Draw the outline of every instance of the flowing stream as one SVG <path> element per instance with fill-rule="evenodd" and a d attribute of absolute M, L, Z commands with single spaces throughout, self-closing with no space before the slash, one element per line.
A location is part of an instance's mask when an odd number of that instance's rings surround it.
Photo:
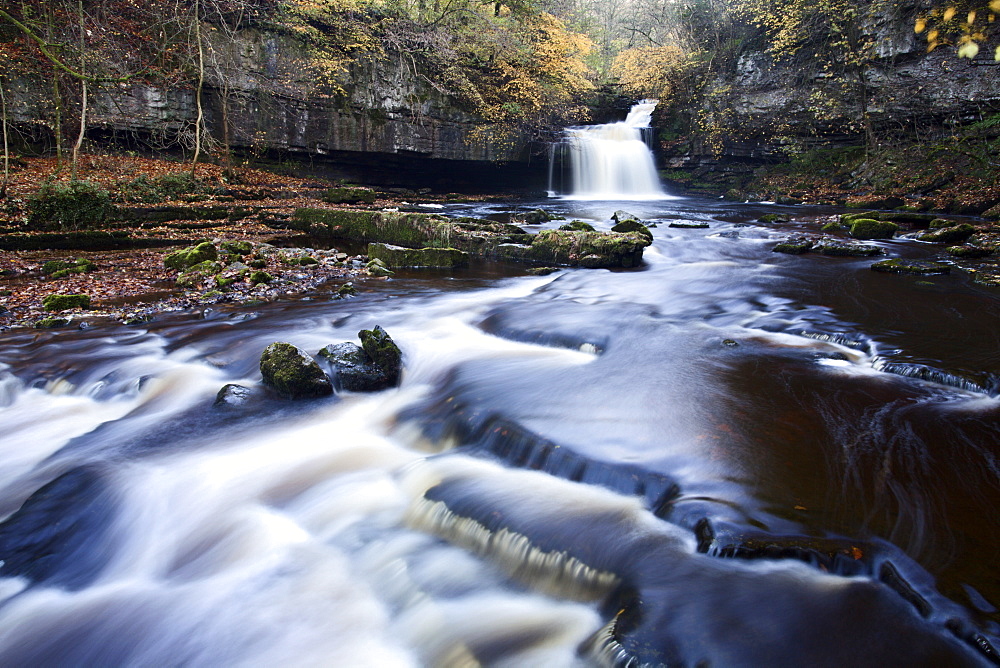
<path fill-rule="evenodd" d="M 866 259 L 780 255 L 770 248 L 801 223 L 765 227 L 752 222 L 771 207 L 678 198 L 646 203 L 548 201 L 549 209 L 608 230 L 613 210 L 624 207 L 657 226 L 640 270 L 563 270 L 543 278 L 489 264 L 458 272 L 400 272 L 392 279 L 359 281 L 360 297 L 335 301 L 326 293 L 252 308 L 222 308 L 163 316 L 141 327 L 97 323 L 84 330 L 13 330 L 0 335 L 0 641 L 0 665 L 201 666 L 920 666 L 991 665 L 1000 629 L 1000 558 L 999 299 L 959 274 L 924 278 L 875 274 Z M 379 323 L 403 349 L 405 369 L 399 389 L 297 402 L 282 401 L 259 388 L 258 355 L 271 341 L 289 341 L 313 353 Z M 212 406 L 219 387 L 233 381 L 256 389 L 243 407 Z M 910 239 L 878 242 L 892 254 L 923 257 L 932 249 Z M 446 212 L 504 218 L 512 206 L 454 206 Z M 823 211 L 799 206 L 791 210 L 800 221 Z M 706 229 L 671 229 L 670 222 L 706 223 Z"/>

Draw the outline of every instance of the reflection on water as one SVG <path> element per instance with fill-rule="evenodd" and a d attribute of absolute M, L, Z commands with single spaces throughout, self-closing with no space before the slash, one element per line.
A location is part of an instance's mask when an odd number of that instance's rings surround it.
<path fill-rule="evenodd" d="M 767 207 L 689 200 L 653 202 L 548 202 L 545 207 L 606 229 L 620 207 L 657 224 L 644 266 L 635 271 L 567 270 L 545 277 L 528 277 L 518 268 L 487 266 L 456 272 L 409 272 L 361 285 L 359 298 L 335 301 L 322 294 L 242 311 L 225 309 L 168 315 L 140 327 L 99 326 L 83 331 L 7 332 L 0 342 L 0 455 L 0 660 L 6 665 L 495 665 L 499 666 L 672 665 L 974 665 L 996 661 L 1000 490 L 997 379 L 1000 375 L 1000 300 L 957 275 L 919 281 L 871 272 L 864 259 L 786 256 L 769 252 L 774 241 L 805 223 L 771 229 L 752 223 Z M 400 389 L 291 404 L 259 391 L 247 408 L 213 409 L 215 393 L 228 382 L 258 387 L 258 354 L 271 342 L 284 339 L 313 352 L 380 323 L 405 351 L 405 374 Z M 454 208 L 456 212 L 503 218 L 515 208 L 502 203 Z M 880 242 L 893 254 L 919 255 L 933 250 L 910 240 Z M 670 228 L 672 221 L 708 222 L 708 229 Z M 822 211 L 795 208 L 802 220 Z"/>

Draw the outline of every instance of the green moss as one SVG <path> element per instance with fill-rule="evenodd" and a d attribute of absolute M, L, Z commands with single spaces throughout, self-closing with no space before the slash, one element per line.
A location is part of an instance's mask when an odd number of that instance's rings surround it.
<path fill-rule="evenodd" d="M 43 300 L 43 308 L 47 311 L 59 311 L 76 308 L 89 308 L 91 303 L 91 299 L 89 295 L 79 294 L 71 294 L 63 295 L 53 294 L 46 296 Z"/>
<path fill-rule="evenodd" d="M 217 259 L 218 255 L 216 247 L 210 242 L 204 242 L 182 250 L 177 251 L 166 256 L 164 260 L 164 265 L 168 268 L 176 270 L 182 270 L 199 264 L 206 261 L 213 261 Z"/>
<path fill-rule="evenodd" d="M 791 217 L 785 214 L 778 214 L 773 213 L 769 214 L 764 214 L 758 217 L 758 222 L 769 224 L 780 222 L 790 222 Z"/>
<path fill-rule="evenodd" d="M 256 258 L 248 261 L 247 264 L 250 267 L 256 269 L 262 269 L 266 267 L 267 263 L 265 259 L 261 258 Z"/>
<path fill-rule="evenodd" d="M 821 227 L 821 231 L 828 233 L 833 233 L 840 232 L 844 231 L 844 227 L 841 223 L 837 222 L 829 222 Z"/>
<path fill-rule="evenodd" d="M 869 210 L 868 211 L 843 214 L 840 217 L 840 222 L 845 225 L 850 225 L 854 220 L 861 219 L 878 219 L 879 213 L 880 212 Z"/>
<path fill-rule="evenodd" d="M 860 218 L 852 221 L 850 225 L 850 235 L 857 239 L 863 240 L 892 238 L 899 228 L 898 224 L 888 221 L 884 221 Z"/>

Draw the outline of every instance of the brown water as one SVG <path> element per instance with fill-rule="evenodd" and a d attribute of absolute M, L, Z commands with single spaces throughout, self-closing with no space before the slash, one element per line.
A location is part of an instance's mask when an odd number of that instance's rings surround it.
<path fill-rule="evenodd" d="M 414 271 L 361 285 L 361 297 L 335 301 L 323 294 L 255 308 L 169 315 L 140 327 L 96 326 L 83 331 L 11 331 L 0 337 L 0 514 L 0 661 L 5 665 L 475 665 L 518 666 L 665 665 L 990 665 L 1000 629 L 998 562 L 1000 300 L 959 274 L 925 279 L 874 273 L 865 259 L 786 256 L 769 252 L 776 239 L 802 227 L 746 225 L 770 207 L 681 199 L 647 203 L 547 202 L 543 205 L 605 228 L 618 207 L 659 223 L 644 266 L 636 271 L 568 270 L 539 279 L 500 265 L 454 273 Z M 297 403 L 282 402 L 259 389 L 258 356 L 270 341 L 288 340 L 311 352 L 377 324 L 388 330 L 404 351 L 406 370 L 399 390 Z M 245 408 L 213 409 L 214 393 L 228 381 L 256 388 Z M 879 243 L 893 255 L 924 256 L 935 248 L 904 239 Z M 508 206 L 456 207 L 453 213 L 502 216 Z M 709 222 L 710 229 L 669 229 L 677 219 Z M 783 209 L 806 219 L 821 210 Z"/>

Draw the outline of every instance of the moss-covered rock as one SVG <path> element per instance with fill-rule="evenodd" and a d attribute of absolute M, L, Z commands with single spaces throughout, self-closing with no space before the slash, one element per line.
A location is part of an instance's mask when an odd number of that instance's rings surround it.
<path fill-rule="evenodd" d="M 918 238 L 922 241 L 939 243 L 960 244 L 966 241 L 976 232 L 976 228 L 970 224 L 966 223 L 961 224 L 939 229 L 935 231 L 924 234 Z"/>
<path fill-rule="evenodd" d="M 43 308 L 47 311 L 61 311 L 76 308 L 89 308 L 91 303 L 91 296 L 83 294 L 54 294 L 46 296 L 43 300 Z"/>
<path fill-rule="evenodd" d="M 546 230 L 530 236 L 517 226 L 474 218 L 460 218 L 450 219 L 434 214 L 313 209 L 298 209 L 292 219 L 293 226 L 320 238 L 334 238 L 383 243 L 413 248 L 435 247 L 459 249 L 479 257 L 537 264 L 560 264 L 583 267 L 582 257 L 598 256 L 600 260 L 588 266 L 611 267 L 632 267 L 640 264 L 643 248 L 649 244 L 649 239 L 638 233 L 575 232 L 560 230 Z"/>
<path fill-rule="evenodd" d="M 535 224 L 540 224 L 561 218 L 542 209 L 538 208 L 518 217 L 524 222 L 522 223 L 531 225 Z"/>
<path fill-rule="evenodd" d="M 832 233 L 843 232 L 846 228 L 839 222 L 833 221 L 826 224 L 821 227 L 821 231 L 827 233 Z"/>
<path fill-rule="evenodd" d="M 42 273 L 47 274 L 56 279 L 63 278 L 69 275 L 87 273 L 95 271 L 98 266 L 88 259 L 83 258 L 79 258 L 72 262 L 57 260 L 49 261 L 43 264 Z"/>
<path fill-rule="evenodd" d="M 330 203 L 357 204 L 363 203 L 368 204 L 374 203 L 375 199 L 375 192 L 368 189 L 356 187 L 336 187 L 328 190 L 323 196 L 323 200 Z"/>
<path fill-rule="evenodd" d="M 877 220 L 879 216 L 879 212 L 871 210 L 866 210 L 868 211 L 847 213 L 840 215 L 840 222 L 849 227 L 852 222 L 858 219 L 873 219 Z"/>
<path fill-rule="evenodd" d="M 805 237 L 790 237 L 773 247 L 772 252 L 776 252 L 788 254 L 804 254 L 812 249 L 814 244 L 813 240 Z"/>
<path fill-rule="evenodd" d="M 47 329 L 63 327 L 69 325 L 71 321 L 67 318 L 47 317 L 38 320 L 34 323 L 33 327 L 37 329 Z"/>
<path fill-rule="evenodd" d="M 887 239 L 892 238 L 899 228 L 897 224 L 890 221 L 885 221 L 861 218 L 852 221 L 850 225 L 850 235 L 856 239 L 862 240 L 879 239 Z"/>
<path fill-rule="evenodd" d="M 711 227 L 708 223 L 701 222 L 672 222 L 667 226 L 671 228 L 686 229 L 703 229 Z"/>
<path fill-rule="evenodd" d="M 651 244 L 653 240 L 653 234 L 644 224 L 636 220 L 625 220 L 614 225 L 611 229 L 612 232 L 621 233 L 636 233 L 640 234 L 648 239 Z"/>
<path fill-rule="evenodd" d="M 953 226 L 953 221 L 947 219 L 939 218 L 934 217 L 928 224 L 928 229 L 941 229 Z"/>
<path fill-rule="evenodd" d="M 391 385 L 398 385 L 400 379 L 402 367 L 402 354 L 399 348 L 381 326 L 377 326 L 370 330 L 361 330 L 358 335 L 364 351 L 368 356 L 386 375 Z"/>
<path fill-rule="evenodd" d="M 884 254 L 883 250 L 876 246 L 829 238 L 824 238 L 814 245 L 812 250 L 826 256 L 851 257 L 870 257 Z"/>
<path fill-rule="evenodd" d="M 253 249 L 252 244 L 247 241 L 228 241 L 221 244 L 222 250 L 235 255 L 244 256 L 251 254 Z"/>
<path fill-rule="evenodd" d="M 387 268 L 412 267 L 452 268 L 468 264 L 469 256 L 467 252 L 452 248 L 429 248 L 413 249 L 386 244 L 373 243 L 368 245 L 367 253 L 370 259 L 377 259 L 382 261 Z"/>
<path fill-rule="evenodd" d="M 993 253 L 993 249 L 979 246 L 969 245 L 957 245 L 946 248 L 947 253 L 955 257 L 966 259 L 976 259 L 988 256 Z"/>
<path fill-rule="evenodd" d="M 370 276 L 377 277 L 389 277 L 394 275 L 394 272 L 386 266 L 385 262 L 377 258 L 375 258 L 370 260 L 365 266 L 365 270 Z"/>
<path fill-rule="evenodd" d="M 558 229 L 566 231 L 582 231 L 593 232 L 597 230 L 590 224 L 584 221 L 575 220 L 568 223 L 561 225 Z"/>
<path fill-rule="evenodd" d="M 384 370 L 376 364 L 361 347 L 351 342 L 345 342 L 340 344 L 328 345 L 319 351 L 319 355 L 325 359 L 330 366 L 334 384 L 337 389 L 356 392 L 366 392 L 379 391 L 393 386 Z"/>
<path fill-rule="evenodd" d="M 202 243 L 177 251 L 166 256 L 164 260 L 164 265 L 168 268 L 180 271 L 206 261 L 215 261 L 218 257 L 218 251 L 214 244 L 210 242 L 202 242 Z"/>
<path fill-rule="evenodd" d="M 349 282 L 342 285 L 337 289 L 336 294 L 336 298 L 345 298 L 357 295 L 358 291 L 351 282 Z"/>
<path fill-rule="evenodd" d="M 770 213 L 768 214 L 764 214 L 758 217 L 758 222 L 769 224 L 780 222 L 790 222 L 791 218 L 789 215 L 783 214 Z"/>
<path fill-rule="evenodd" d="M 871 269 L 877 272 L 925 275 L 946 274 L 950 272 L 950 266 L 942 263 L 918 260 L 910 260 L 895 258 L 878 262 L 871 265 Z"/>
<path fill-rule="evenodd" d="M 283 342 L 275 342 L 268 346 L 262 353 L 259 366 L 264 384 L 270 386 L 283 396 L 291 399 L 325 396 L 333 393 L 333 387 L 328 376 L 308 353 L 289 343 Z"/>
<path fill-rule="evenodd" d="M 267 284 L 273 281 L 273 276 L 265 271 L 258 270 L 249 274 L 249 281 L 252 285 Z"/>

